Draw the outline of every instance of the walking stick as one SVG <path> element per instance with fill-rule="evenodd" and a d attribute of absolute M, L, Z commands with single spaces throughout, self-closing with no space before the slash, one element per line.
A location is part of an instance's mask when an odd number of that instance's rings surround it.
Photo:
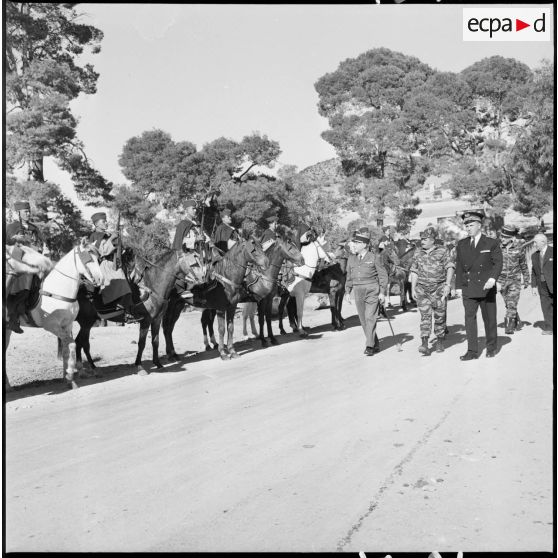
<path fill-rule="evenodd" d="M 387 320 L 393 336 L 394 340 L 396 339 L 393 328 L 391 322 L 391 321 L 383 304 L 380 303 L 380 314 L 381 314 L 386 317 Z M 397 349 L 400 353 L 402 350 L 402 343 L 400 342 L 396 342 Z"/>

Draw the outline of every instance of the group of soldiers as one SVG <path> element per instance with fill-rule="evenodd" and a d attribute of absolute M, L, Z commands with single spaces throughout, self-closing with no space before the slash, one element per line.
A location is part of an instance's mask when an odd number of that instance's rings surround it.
<path fill-rule="evenodd" d="M 479 358 L 477 314 L 480 307 L 486 335 L 486 358 L 493 358 L 497 353 L 496 292 L 501 292 L 506 310 L 504 325 L 506 334 L 512 334 L 522 326 L 517 310 L 521 289 L 529 286 L 529 272 L 523 247 L 518 240 L 518 228 L 509 224 L 502 228 L 499 240 L 482 234 L 483 210 L 464 211 L 462 217 L 467 237 L 459 241 L 454 249 L 441 242 L 435 227 L 428 227 L 420 233 L 420 247 L 415 251 L 409 271 L 412 294 L 420 314 L 420 353 L 427 356 L 431 354 L 429 340 L 433 329 L 436 339 L 433 350 L 439 353 L 445 350 L 447 303 L 455 277 L 455 288 L 462 293 L 467 341 L 467 352 L 459 357 L 463 362 Z M 380 308 L 388 295 L 388 274 L 379 252 L 371 249 L 369 229 L 363 228 L 354 232 L 348 244 L 351 253 L 347 265 L 346 293 L 353 293 L 358 314 L 366 337 L 365 355 L 371 356 L 380 351 L 375 329 Z M 532 258 L 532 274 L 531 285 L 538 288 L 545 322 L 543 334 L 552 334 L 553 312 L 553 248 L 547 245 L 547 237 L 539 233 L 533 240 L 537 249 Z M 392 240 L 384 236 L 380 241 L 379 248 Z"/>
<path fill-rule="evenodd" d="M 506 307 L 505 334 L 512 334 L 522 326 L 517 309 L 521 289 L 529 286 L 529 272 L 524 251 L 517 241 L 518 228 L 508 224 L 502 228 L 499 240 L 482 234 L 483 211 L 465 211 L 462 216 L 467 237 L 459 241 L 454 250 L 441 242 L 435 227 L 430 226 L 420 233 L 420 246 L 415 252 L 409 271 L 411 291 L 420 313 L 420 354 L 430 355 L 429 340 L 433 330 L 436 338 L 434 350 L 442 353 L 445 349 L 447 301 L 455 278 L 455 287 L 462 292 L 468 348 L 461 360 L 478 359 L 477 313 L 480 306 L 486 334 L 486 356 L 492 358 L 497 351 L 496 292 L 500 291 Z M 346 293 L 353 297 L 366 340 L 364 353 L 369 357 L 380 351 L 376 330 L 378 315 L 388 296 L 388 274 L 382 254 L 387 245 L 397 243 L 392 230 L 387 228 L 376 249 L 372 249 L 369 228 L 363 227 L 352 234 L 351 238 L 341 242 L 349 251 L 346 273 Z M 192 265 L 197 263 L 203 247 L 211 249 L 214 262 L 220 258 L 242 239 L 240 233 L 232 224 L 231 209 L 220 210 L 220 222 L 209 237 L 196 219 L 197 209 L 195 200 L 191 199 L 183 203 L 185 218 L 178 223 L 171 248 L 192 255 Z M 128 321 L 134 321 L 132 296 L 129 284 L 116 258 L 118 233 L 109 233 L 106 213 L 100 212 L 91 216 L 95 228 L 88 240 L 96 247 L 105 279 L 101 294 L 104 305 L 116 301 Z M 305 265 L 295 268 L 295 276 L 288 289 L 297 302 L 301 335 L 305 333 L 302 323 L 303 304 L 319 259 L 331 264 L 331 258 L 322 248 L 324 239 L 319 239 L 315 230 L 305 223 L 299 223 L 295 237 L 305 259 Z M 539 234 L 534 239 L 538 250 L 533 256 L 532 286 L 538 288 L 545 322 L 543 333 L 552 334 L 553 312 L 553 248 L 547 245 L 546 235 Z M 18 219 L 6 227 L 6 244 L 25 244 L 48 256 L 48 247 L 36 226 L 30 222 L 30 204 L 24 201 L 14 204 Z M 8 326 L 13 332 L 22 333 L 19 318 L 25 311 L 25 304 L 31 288 L 32 277 L 24 273 L 11 285 Z M 265 218 L 267 226 L 261 237 L 262 248 L 266 251 L 277 239 L 278 215 L 274 213 Z M 177 287 L 180 296 L 187 300 L 193 296 L 185 287 Z M 140 284 L 140 299 L 144 300 L 150 295 Z"/>

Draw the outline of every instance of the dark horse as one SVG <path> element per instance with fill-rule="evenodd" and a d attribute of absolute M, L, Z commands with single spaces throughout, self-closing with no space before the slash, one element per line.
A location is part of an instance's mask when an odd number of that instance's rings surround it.
<path fill-rule="evenodd" d="M 278 280 L 279 273 L 283 263 L 286 260 L 297 265 L 304 265 L 304 259 L 300 251 L 293 242 L 278 237 L 274 244 L 271 245 L 266 252 L 269 260 L 269 266 L 260 273 L 253 270 L 248 273 L 246 279 L 247 288 L 250 294 L 258 303 L 259 334 L 259 338 L 263 347 L 267 347 L 267 342 L 263 333 L 264 329 L 264 320 L 267 325 L 267 331 L 269 340 L 271 344 L 277 344 L 277 339 L 274 337 L 272 329 L 272 312 L 273 298 L 277 294 L 279 285 Z"/>
<path fill-rule="evenodd" d="M 269 261 L 256 238 L 238 241 L 211 269 L 210 274 L 212 281 L 202 285 L 196 285 L 191 289 L 194 295 L 193 306 L 216 311 L 218 319 L 219 342 L 218 347 L 220 355 L 223 360 L 239 357 L 234 348 L 233 336 L 234 332 L 234 317 L 236 308 L 241 296 L 242 282 L 245 276 L 248 263 L 253 263 L 258 266 L 266 268 Z M 169 359 L 178 359 L 172 340 L 172 332 L 185 303 L 176 293 L 172 290 L 168 308 L 163 317 L 163 328 L 166 344 L 166 351 Z M 227 347 L 224 346 L 225 322 L 227 326 Z"/>
<path fill-rule="evenodd" d="M 406 246 L 400 245 L 396 249 L 392 247 L 386 248 L 382 254 L 385 266 L 388 273 L 388 294 L 390 291 L 392 283 L 398 284 L 400 297 L 400 305 L 403 311 L 407 311 L 407 303 L 414 303 L 411 291 L 411 287 L 409 279 L 409 272 L 416 248 L 414 244 L 410 243 Z M 391 306 L 388 302 L 387 306 Z"/>
<path fill-rule="evenodd" d="M 323 293 L 328 294 L 330 305 L 332 327 L 334 331 L 340 331 L 344 329 L 344 321 L 341 314 L 343 299 L 345 291 L 346 270 L 349 253 L 345 246 L 339 246 L 334 255 L 335 263 L 325 267 L 316 271 L 312 279 L 312 285 L 309 293 Z M 298 327 L 298 320 L 295 299 L 290 294 L 286 287 L 282 286 L 280 290 L 280 294 L 281 298 L 278 311 L 279 315 L 279 329 L 282 334 L 286 333 L 282 324 L 285 307 L 286 307 L 291 328 L 295 331 Z M 288 283 L 292 269 L 286 268 L 284 275 Z"/>
<path fill-rule="evenodd" d="M 193 283 L 195 280 L 187 256 L 174 250 L 168 250 L 152 262 L 134 253 L 128 248 L 123 251 L 122 260 L 123 269 L 132 290 L 132 294 L 135 304 L 133 315 L 140 319 L 140 331 L 138 343 L 138 348 L 135 364 L 140 375 L 148 374 L 141 364 L 142 354 L 145 347 L 147 334 L 150 327 L 153 353 L 153 364 L 158 368 L 163 368 L 158 356 L 159 336 L 160 325 L 163 313 L 167 306 L 170 294 L 177 280 L 184 281 L 187 276 Z M 81 349 L 83 349 L 90 367 L 95 368 L 90 352 L 89 336 L 91 328 L 99 316 L 94 303 L 94 294 L 83 285 L 78 292 L 79 312 L 76 319 L 80 325 L 80 330 L 76 338 L 76 352 L 77 360 L 81 362 Z M 141 279 L 149 292 L 149 297 L 143 302 L 139 301 L 139 289 L 137 285 Z M 115 316 L 114 320 L 119 321 Z"/>

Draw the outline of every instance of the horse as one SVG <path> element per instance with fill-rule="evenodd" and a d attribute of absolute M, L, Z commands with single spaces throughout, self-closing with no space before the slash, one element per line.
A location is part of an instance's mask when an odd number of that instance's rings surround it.
<path fill-rule="evenodd" d="M 212 310 L 216 312 L 218 319 L 218 327 L 219 337 L 218 348 L 221 359 L 226 360 L 239 357 L 234 348 L 233 338 L 234 334 L 234 317 L 236 308 L 241 296 L 242 282 L 245 276 L 248 263 L 253 263 L 265 269 L 268 265 L 268 259 L 258 241 L 254 238 L 240 240 L 225 254 L 223 258 L 214 264 L 210 270 L 211 282 L 195 286 L 191 289 L 194 296 L 192 306 Z M 180 314 L 186 303 L 174 290 L 170 294 L 170 299 L 168 308 L 163 317 L 163 328 L 166 344 L 166 352 L 169 359 L 174 360 L 178 359 L 172 340 L 172 332 Z M 227 347 L 224 346 L 225 324 L 227 325 Z"/>
<path fill-rule="evenodd" d="M 172 250 L 167 250 L 152 262 L 138 254 L 134 254 L 131 249 L 127 248 L 122 252 L 122 264 L 125 275 L 132 291 L 132 295 L 135 305 L 132 312 L 133 316 L 140 319 L 140 328 L 137 355 L 134 363 L 140 376 L 149 374 L 142 365 L 142 355 L 145 347 L 147 334 L 151 327 L 152 355 L 152 362 L 159 370 L 163 367 L 158 357 L 159 334 L 162 316 L 167 307 L 171 292 L 177 280 L 183 280 L 187 279 L 193 282 L 201 281 L 200 277 L 194 276 L 191 265 L 193 261 L 188 258 L 186 254 Z M 90 289 L 84 287 L 80 291 L 77 320 L 80 325 L 80 330 L 76 339 L 77 357 L 81 363 L 81 349 L 83 349 L 90 367 L 95 370 L 95 365 L 90 354 L 90 345 L 89 341 L 90 331 L 99 316 L 94 304 Z M 138 284 L 141 280 L 150 297 L 143 301 L 140 300 Z M 106 319 L 119 321 L 115 315 Z"/>
<path fill-rule="evenodd" d="M 400 301 L 400 305 L 403 311 L 407 311 L 407 293 L 410 293 L 409 270 L 415 248 L 412 246 L 400 256 L 394 245 L 388 244 L 383 250 L 379 252 L 380 256 L 388 274 L 388 287 L 387 291 L 388 297 L 386 306 L 390 308 L 389 296 L 391 292 L 392 284 L 397 284 L 399 288 Z M 410 295 L 410 301 L 413 302 L 412 295 Z"/>
<path fill-rule="evenodd" d="M 278 284 L 277 280 L 283 263 L 286 260 L 296 265 L 304 265 L 304 259 L 300 251 L 292 241 L 281 238 L 277 238 L 274 244 L 271 245 L 266 252 L 269 259 L 269 264 L 267 268 L 260 273 L 251 270 L 247 275 L 246 279 L 247 287 L 252 297 L 256 300 L 258 305 L 259 339 L 263 347 L 267 347 L 267 342 L 263 333 L 264 329 L 264 320 L 267 325 L 268 338 L 271 344 L 275 345 L 278 343 L 273 334 L 272 327 L 272 313 L 273 299 L 278 291 Z"/>
<path fill-rule="evenodd" d="M 343 299 L 345 291 L 346 272 L 347 262 L 349 254 L 344 246 L 339 246 L 334 254 L 334 263 L 317 270 L 312 279 L 312 283 L 310 289 L 310 293 L 323 293 L 328 294 L 330 305 L 332 330 L 336 331 L 340 331 L 344 329 L 344 321 L 341 314 Z M 283 327 L 283 318 L 286 306 L 290 325 L 293 331 L 297 331 L 299 326 L 298 319 L 296 301 L 285 286 L 280 289 L 279 318 L 279 329 L 282 334 L 287 334 Z M 287 268 L 284 273 L 288 279 L 293 274 L 292 269 Z"/>
<path fill-rule="evenodd" d="M 42 282 L 38 300 L 22 319 L 23 325 L 34 327 L 41 327 L 58 337 L 58 355 L 63 361 L 63 377 L 70 388 L 78 388 L 74 378 L 76 371 L 76 355 L 75 344 L 72 334 L 72 325 L 78 313 L 79 307 L 77 299 L 80 278 L 84 277 L 92 283 L 98 285 L 102 284 L 103 276 L 97 257 L 95 248 L 83 239 L 79 245 L 75 247 L 58 261 Z M 6 329 L 6 348 L 9 344 L 10 330 Z"/>

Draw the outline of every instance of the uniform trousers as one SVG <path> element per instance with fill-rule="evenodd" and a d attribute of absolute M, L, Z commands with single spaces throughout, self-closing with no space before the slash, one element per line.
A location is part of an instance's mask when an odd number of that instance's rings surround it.
<path fill-rule="evenodd" d="M 496 305 L 496 288 L 491 288 L 485 297 L 468 297 L 464 294 L 462 297 L 465 313 L 465 324 L 468 346 L 468 351 L 478 354 L 478 340 L 477 313 L 479 306 L 484 324 L 486 339 L 486 350 L 496 351 L 497 345 L 497 328 Z"/>
<path fill-rule="evenodd" d="M 517 314 L 518 303 L 521 292 L 521 286 L 520 281 L 516 280 L 517 281 L 506 281 L 498 284 L 499 290 L 504 300 L 506 311 L 506 319 L 514 319 Z"/>
<path fill-rule="evenodd" d="M 539 284 L 538 290 L 540 298 L 540 302 L 545 324 L 544 329 L 552 331 L 553 329 L 553 293 L 551 293 L 548 287 L 546 282 L 541 281 Z"/>
<path fill-rule="evenodd" d="M 373 347 L 375 343 L 376 326 L 379 308 L 378 296 L 380 291 L 378 283 L 372 283 L 367 285 L 355 285 L 353 289 L 355 304 L 361 325 L 364 331 L 366 339 L 366 347 Z"/>

